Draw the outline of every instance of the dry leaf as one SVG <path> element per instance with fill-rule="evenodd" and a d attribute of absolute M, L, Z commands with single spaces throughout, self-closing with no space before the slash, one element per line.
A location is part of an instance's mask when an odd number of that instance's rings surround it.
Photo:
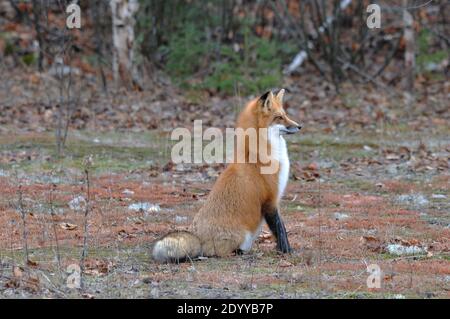
<path fill-rule="evenodd" d="M 259 236 L 260 238 L 265 239 L 269 239 L 273 236 L 272 235 L 271 233 L 266 231 L 262 231 L 260 235 Z"/>
<path fill-rule="evenodd" d="M 64 222 L 66 223 L 61 223 L 60 226 L 62 228 L 65 230 L 73 230 L 77 228 L 79 226 L 74 224 L 68 223 Z"/>
<path fill-rule="evenodd" d="M 400 159 L 400 156 L 396 154 L 387 154 L 386 157 L 387 160 L 396 160 Z"/>
<path fill-rule="evenodd" d="M 318 169 L 318 165 L 317 164 L 313 162 L 314 163 L 310 163 L 307 167 L 306 165 L 305 169 L 308 170 L 314 171 Z"/>
<path fill-rule="evenodd" d="M 293 264 L 285 260 L 282 260 L 281 262 L 280 260 L 279 267 L 284 267 L 282 268 L 289 267 L 293 266 Z"/>
<path fill-rule="evenodd" d="M 20 284 L 19 280 L 15 279 L 10 279 L 12 280 L 8 280 L 5 284 L 5 287 L 8 288 L 17 288 L 21 285 Z"/>
<path fill-rule="evenodd" d="M 383 250 L 382 241 L 377 238 L 373 236 L 362 236 L 360 239 L 361 244 L 367 249 L 374 252 L 380 252 Z"/>
<path fill-rule="evenodd" d="M 33 267 L 37 266 L 38 264 L 38 263 L 29 259 L 27 261 L 27 265 Z"/>
<path fill-rule="evenodd" d="M 23 275 L 23 268 L 22 268 L 18 266 L 14 266 L 13 269 L 13 274 L 15 278 L 21 278 Z"/>

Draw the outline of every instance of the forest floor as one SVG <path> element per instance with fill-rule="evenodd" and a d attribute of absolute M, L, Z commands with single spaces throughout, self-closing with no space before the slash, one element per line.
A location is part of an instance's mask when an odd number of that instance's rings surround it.
<path fill-rule="evenodd" d="M 53 109 L 36 98 L 39 79 L 5 77 L 0 120 L 0 297 L 169 298 L 315 298 L 450 298 L 450 185 L 449 162 L 450 150 L 448 112 L 432 99 L 424 97 L 415 111 L 401 111 L 399 99 L 389 99 L 374 88 L 361 98 L 358 88 L 349 87 L 335 97 L 316 82 L 308 84 L 318 90 L 292 89 L 287 102 L 291 116 L 304 122 L 303 133 L 288 137 L 291 166 L 290 182 L 280 207 L 294 253 L 280 256 L 275 250 L 275 243 L 266 226 L 249 253 L 225 258 L 212 258 L 179 264 L 157 264 L 150 259 L 150 243 L 168 231 L 186 229 L 209 192 L 223 165 L 191 164 L 173 165 L 170 160 L 170 128 L 177 126 L 191 127 L 193 118 L 204 119 L 205 124 L 223 127 L 232 124 L 240 99 L 224 99 L 199 96 L 185 98 L 175 94 L 140 94 L 102 98 L 92 95 L 74 117 L 64 156 L 59 158 L 55 150 Z M 89 196 L 89 204 L 84 284 L 83 289 L 70 289 L 66 282 L 74 276 L 69 273 L 79 264 L 83 248 L 85 213 L 85 201 Z M 380 288 L 367 288 L 367 266 L 377 264 L 382 271 Z M 92 166 L 89 170 L 89 195 L 87 189 L 83 159 L 92 154 Z M 445 97 L 433 96 L 445 105 Z"/>

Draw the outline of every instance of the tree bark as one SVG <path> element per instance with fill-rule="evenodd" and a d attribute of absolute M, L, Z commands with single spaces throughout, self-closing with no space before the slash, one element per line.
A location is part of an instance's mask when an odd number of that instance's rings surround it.
<path fill-rule="evenodd" d="M 45 50 L 44 45 L 44 39 L 40 23 L 40 17 L 42 10 L 42 4 L 41 2 L 37 0 L 33 0 L 32 5 L 34 20 L 35 31 L 36 31 L 39 48 L 38 57 L 38 69 L 41 73 L 43 71 L 44 51 Z"/>
<path fill-rule="evenodd" d="M 415 45 L 414 26 L 414 22 L 412 14 L 408 10 L 408 0 L 404 0 L 403 3 L 404 7 L 403 14 L 404 34 L 405 48 L 404 62 L 405 68 L 405 94 L 408 104 L 411 104 L 414 94 L 415 70 Z"/>
<path fill-rule="evenodd" d="M 128 88 L 132 88 L 139 85 L 139 83 L 136 69 L 133 62 L 134 56 L 134 44 L 135 40 L 134 27 L 136 21 L 135 14 L 138 10 L 139 7 L 138 0 L 111 0 L 110 4 L 112 12 L 113 53 L 113 70 L 114 80 L 117 88 L 122 85 Z"/>

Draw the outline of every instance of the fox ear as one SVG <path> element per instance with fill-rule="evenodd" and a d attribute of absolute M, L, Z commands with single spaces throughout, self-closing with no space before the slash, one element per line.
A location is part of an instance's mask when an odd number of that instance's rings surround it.
<path fill-rule="evenodd" d="M 284 92 L 285 94 L 285 89 L 281 89 L 277 94 L 276 96 L 277 100 L 281 103 L 283 102 Z"/>
<path fill-rule="evenodd" d="M 269 95 L 271 92 L 272 91 L 268 91 L 266 92 L 262 95 L 260 96 L 259 100 L 263 105 L 264 103 L 267 99 L 268 99 Z"/>
<path fill-rule="evenodd" d="M 259 102 L 264 112 L 266 112 L 270 111 L 272 100 L 274 97 L 273 93 L 270 91 L 268 91 L 262 95 L 259 99 Z"/>

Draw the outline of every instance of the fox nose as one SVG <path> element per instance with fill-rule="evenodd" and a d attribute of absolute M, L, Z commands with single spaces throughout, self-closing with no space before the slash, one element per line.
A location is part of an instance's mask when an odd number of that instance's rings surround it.
<path fill-rule="evenodd" d="M 288 126 L 288 129 L 296 129 L 300 130 L 302 127 L 302 125 L 298 124 L 294 125 L 292 125 Z"/>
<path fill-rule="evenodd" d="M 285 134 L 295 134 L 293 133 L 299 132 L 302 127 L 302 126 L 296 123 L 294 124 L 292 124 L 286 127 L 285 131 L 284 129 Z"/>

